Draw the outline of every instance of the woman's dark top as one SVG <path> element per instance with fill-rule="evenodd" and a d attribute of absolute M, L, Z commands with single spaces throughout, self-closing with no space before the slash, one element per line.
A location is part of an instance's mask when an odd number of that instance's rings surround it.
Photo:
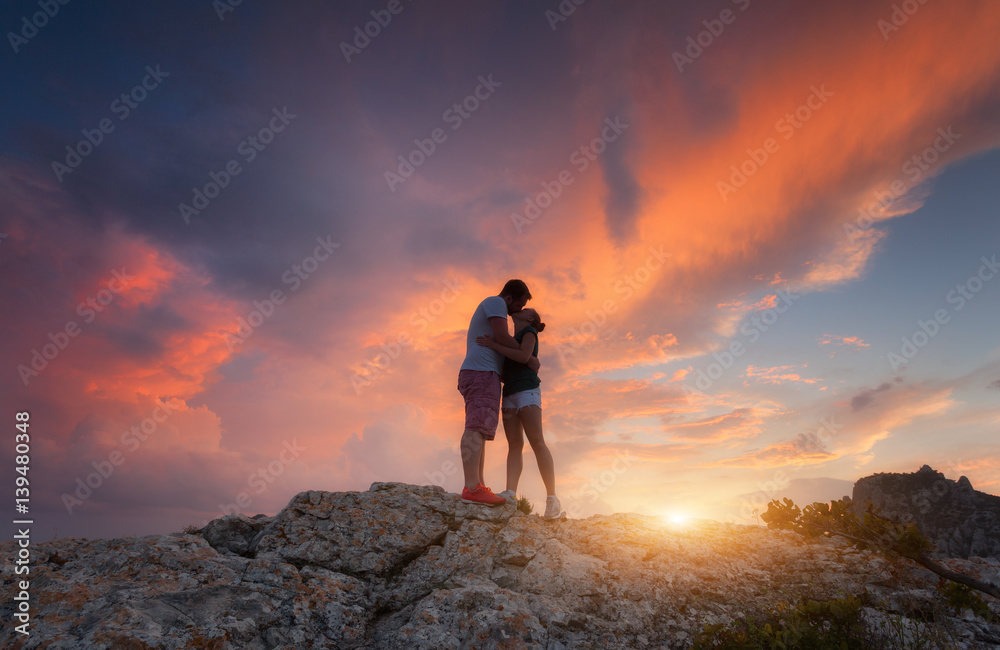
<path fill-rule="evenodd" d="M 541 384 L 536 372 L 530 369 L 526 364 L 516 362 L 505 357 L 503 368 L 503 388 L 502 395 L 507 396 L 519 392 L 536 388 Z M 538 356 L 538 331 L 530 324 L 514 335 L 515 340 L 520 344 L 526 332 L 534 333 L 536 339 L 532 356 Z"/>

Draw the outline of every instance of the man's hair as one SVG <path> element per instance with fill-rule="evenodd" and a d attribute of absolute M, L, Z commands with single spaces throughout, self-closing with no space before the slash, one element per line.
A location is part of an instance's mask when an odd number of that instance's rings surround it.
<path fill-rule="evenodd" d="M 499 295 L 501 297 L 509 296 L 516 300 L 526 297 L 529 301 L 532 297 L 527 286 L 522 280 L 516 279 L 510 279 L 504 286 Z"/>

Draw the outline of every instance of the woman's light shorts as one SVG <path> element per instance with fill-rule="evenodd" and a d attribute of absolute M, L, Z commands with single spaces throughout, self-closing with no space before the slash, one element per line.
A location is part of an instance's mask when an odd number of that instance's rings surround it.
<path fill-rule="evenodd" d="M 503 396 L 502 409 L 513 409 L 517 410 L 530 405 L 535 405 L 541 408 L 541 395 L 540 388 L 535 388 Z"/>

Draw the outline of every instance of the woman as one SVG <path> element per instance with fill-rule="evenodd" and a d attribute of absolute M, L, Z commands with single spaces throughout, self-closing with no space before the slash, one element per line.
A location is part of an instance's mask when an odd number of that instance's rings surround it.
<path fill-rule="evenodd" d="M 551 454 L 543 439 L 540 382 L 538 375 L 524 364 L 531 358 L 538 355 L 538 335 L 545 327 L 535 309 L 527 308 L 510 315 L 515 325 L 515 340 L 520 344 L 520 348 L 509 348 L 499 344 L 487 335 L 476 338 L 478 344 L 492 349 L 506 358 L 503 369 L 502 418 L 505 433 L 509 446 L 507 461 L 507 490 L 497 494 L 516 504 L 516 489 L 523 466 L 522 453 L 525 434 L 534 452 L 547 493 L 546 508 L 543 518 L 550 520 L 565 517 L 555 491 L 554 465 Z"/>

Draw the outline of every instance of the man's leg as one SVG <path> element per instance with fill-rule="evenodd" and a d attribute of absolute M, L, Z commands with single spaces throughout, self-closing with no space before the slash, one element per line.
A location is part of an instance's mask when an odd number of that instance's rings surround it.
<path fill-rule="evenodd" d="M 548 495 L 556 495 L 555 488 L 554 463 L 551 454 L 544 440 L 542 430 L 542 409 L 536 405 L 530 405 L 520 409 L 518 415 L 536 458 L 541 476 L 545 485 Z"/>
<path fill-rule="evenodd" d="M 515 409 L 503 408 L 502 413 L 503 426 L 508 443 L 508 451 L 506 467 L 506 489 L 516 493 L 519 480 L 523 466 L 523 455 L 522 457 L 524 439 L 522 426 Z"/>
<path fill-rule="evenodd" d="M 462 455 L 465 485 L 469 490 L 475 490 L 481 478 L 483 457 L 483 437 L 478 431 L 467 429 L 463 432 L 460 446 Z"/>
<path fill-rule="evenodd" d="M 485 439 L 481 442 L 478 468 L 479 484 L 486 486 L 484 471 L 485 463 L 485 447 L 486 449 Z"/>
<path fill-rule="evenodd" d="M 500 383 L 498 374 L 491 371 L 480 371 L 462 370 L 459 374 L 459 390 L 462 394 L 466 404 L 466 421 L 461 443 L 462 460 L 466 488 L 473 492 L 478 485 L 486 485 L 484 473 L 485 465 L 485 440 L 493 440 L 499 416 L 500 398 Z"/>

